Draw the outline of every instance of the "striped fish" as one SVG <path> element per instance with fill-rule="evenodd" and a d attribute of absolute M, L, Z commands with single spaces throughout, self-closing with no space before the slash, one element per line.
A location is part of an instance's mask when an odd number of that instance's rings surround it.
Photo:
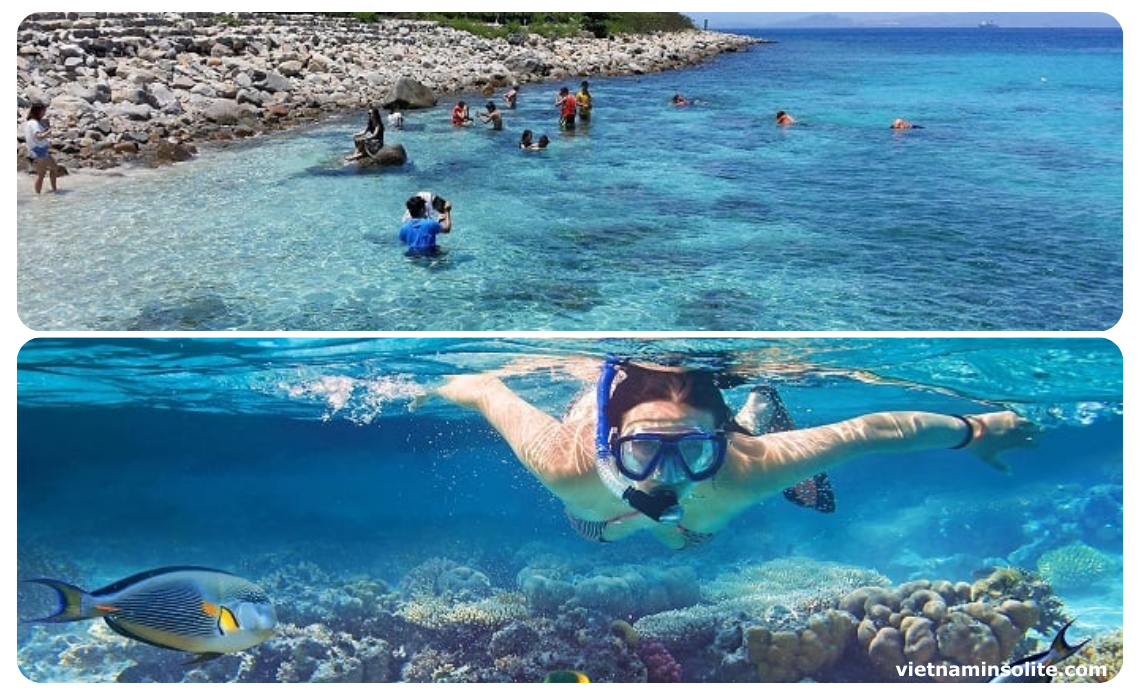
<path fill-rule="evenodd" d="M 59 601 L 58 610 L 49 616 L 31 621 L 37 623 L 59 623 L 102 617 L 110 628 L 121 635 L 155 646 L 198 654 L 202 660 L 246 649 L 261 643 L 273 635 L 277 622 L 275 610 L 266 593 L 256 584 L 227 572 L 201 567 L 167 567 L 136 574 L 90 593 L 73 585 L 55 579 L 43 578 L 30 580 L 55 590 Z"/>

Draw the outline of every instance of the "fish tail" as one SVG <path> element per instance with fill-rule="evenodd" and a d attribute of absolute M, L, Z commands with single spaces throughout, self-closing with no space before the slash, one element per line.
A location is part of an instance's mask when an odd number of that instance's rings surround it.
<path fill-rule="evenodd" d="M 88 594 L 79 587 L 54 579 L 41 578 L 28 580 L 28 582 L 44 585 L 52 589 L 56 592 L 58 600 L 57 611 L 45 617 L 28 621 L 35 623 L 47 623 L 68 622 L 91 618 L 101 615 L 89 611 L 85 598 Z"/>
<path fill-rule="evenodd" d="M 1065 633 L 1075 620 L 1071 620 L 1064 625 L 1059 631 L 1051 644 L 1050 651 L 1054 656 L 1050 661 L 1055 664 L 1066 659 L 1075 653 L 1092 639 L 1086 639 L 1075 645 L 1068 643 L 1065 638 Z"/>

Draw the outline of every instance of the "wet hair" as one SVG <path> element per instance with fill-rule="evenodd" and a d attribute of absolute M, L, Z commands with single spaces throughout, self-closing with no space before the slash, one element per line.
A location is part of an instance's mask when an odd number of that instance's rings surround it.
<path fill-rule="evenodd" d="M 645 402 L 660 401 L 683 403 L 700 410 L 708 411 L 713 415 L 716 428 L 732 432 L 749 433 L 734 421 L 732 412 L 725 401 L 716 374 L 710 371 L 663 371 L 626 364 L 621 367 L 627 377 L 615 386 L 606 407 L 606 416 L 610 426 L 620 429 L 625 415 L 630 409 Z"/>
<path fill-rule="evenodd" d="M 566 87 L 562 87 L 559 92 L 561 94 L 568 94 L 570 90 Z"/>
<path fill-rule="evenodd" d="M 411 217 L 416 218 L 421 218 L 425 216 L 426 212 L 426 202 L 421 196 L 417 195 L 407 199 L 406 206 Z"/>
<path fill-rule="evenodd" d="M 489 112 L 493 112 L 497 109 L 496 108 L 495 104 L 492 102 L 488 102 L 486 106 L 486 107 Z"/>
<path fill-rule="evenodd" d="M 539 138 L 538 143 L 540 147 L 544 147 L 548 145 L 550 141 L 549 136 L 543 135 Z"/>

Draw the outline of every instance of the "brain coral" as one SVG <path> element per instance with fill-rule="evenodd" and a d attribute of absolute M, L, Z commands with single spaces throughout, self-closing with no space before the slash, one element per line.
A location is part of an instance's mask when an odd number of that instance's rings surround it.
<path fill-rule="evenodd" d="M 969 584 L 921 580 L 901 584 L 895 588 L 867 587 L 854 590 L 840 602 L 840 607 L 859 620 L 856 630 L 857 641 L 882 679 L 895 681 L 907 679 L 896 668 L 903 665 L 997 665 L 1008 660 L 1027 630 L 1039 622 L 1040 610 L 1034 602 L 985 594 L 975 595 L 977 589 Z M 968 674 L 946 674 L 946 681 L 972 681 Z"/>
<path fill-rule="evenodd" d="M 811 615 L 804 629 L 774 631 L 765 626 L 754 626 L 744 630 L 749 662 L 756 666 L 757 679 L 762 682 L 795 682 L 816 674 L 836 664 L 842 656 L 854 623 L 850 614 L 836 610 L 829 610 L 823 613 Z"/>

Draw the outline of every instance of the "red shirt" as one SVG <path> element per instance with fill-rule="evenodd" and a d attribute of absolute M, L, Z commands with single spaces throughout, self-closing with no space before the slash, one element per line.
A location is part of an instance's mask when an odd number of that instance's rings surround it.
<path fill-rule="evenodd" d="M 568 95 L 561 101 L 561 116 L 564 117 L 575 116 L 577 109 L 577 103 L 575 97 L 572 95 Z"/>

